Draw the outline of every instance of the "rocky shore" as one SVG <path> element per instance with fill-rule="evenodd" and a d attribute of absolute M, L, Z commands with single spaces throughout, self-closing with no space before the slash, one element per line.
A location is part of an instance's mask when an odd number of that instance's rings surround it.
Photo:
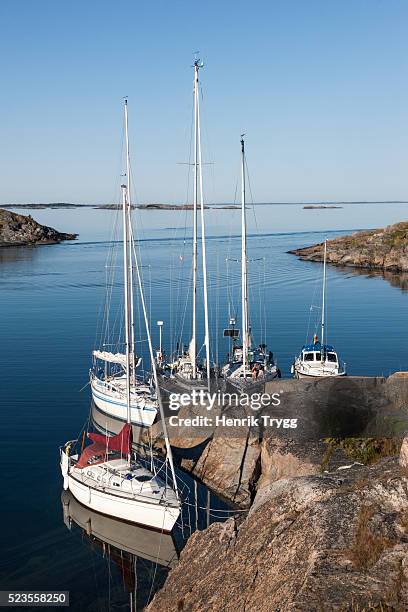
<path fill-rule="evenodd" d="M 77 234 L 62 233 L 50 227 L 44 226 L 35 221 L 31 216 L 25 216 L 4 209 L 0 209 L 0 247 L 15 246 L 23 246 L 41 244 L 54 244 L 66 240 L 76 240 Z"/>
<path fill-rule="evenodd" d="M 338 237 L 327 242 L 327 262 L 339 266 L 353 266 L 361 268 L 398 272 L 408 272 L 408 221 L 404 221 L 385 228 L 356 232 L 351 235 Z M 323 242 L 308 247 L 288 251 L 301 259 L 307 261 L 323 261 Z"/>
<path fill-rule="evenodd" d="M 370 467 L 357 465 L 331 473 L 281 479 L 260 490 L 246 519 L 229 518 L 225 523 L 215 523 L 203 532 L 194 532 L 182 553 L 179 564 L 171 571 L 165 584 L 147 608 L 149 612 L 206 610 L 232 612 L 250 611 L 265 612 L 346 610 L 360 612 L 364 610 L 395 611 L 408 609 L 408 480 L 406 468 L 398 465 L 397 458 L 390 458 Z"/>
<path fill-rule="evenodd" d="M 244 612 L 349 610 L 355 612 L 367 610 L 395 611 L 408 609 L 408 437 L 403 442 L 404 432 L 408 431 L 408 373 L 402 372 L 387 378 L 353 378 L 330 381 L 279 381 L 285 412 L 298 417 L 307 416 L 305 436 L 284 436 L 248 427 L 246 432 L 235 430 L 229 436 L 215 428 L 211 431 L 203 429 L 197 437 L 191 437 L 191 429 L 169 430 L 177 461 L 212 490 L 238 508 L 236 516 L 192 535 L 181 555 L 180 562 L 170 573 L 165 585 L 155 596 L 148 608 L 149 612 L 202 610 Z M 351 437 L 323 438 L 319 435 L 325 415 L 343 428 L 352 421 Z M 158 422 L 152 430 L 154 445 L 161 446 L 161 428 Z M 182 416 L 199 414 L 199 408 L 184 407 Z M 270 394 L 276 384 L 273 380 L 264 387 Z"/>

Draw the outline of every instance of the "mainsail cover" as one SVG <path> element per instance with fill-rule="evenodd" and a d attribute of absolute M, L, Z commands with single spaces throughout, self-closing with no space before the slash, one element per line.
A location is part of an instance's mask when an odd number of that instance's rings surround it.
<path fill-rule="evenodd" d="M 88 461 L 92 458 L 92 464 L 103 462 L 107 459 L 107 451 L 118 451 L 122 454 L 126 455 L 131 453 L 133 440 L 131 424 L 126 423 L 122 429 L 117 435 L 110 437 L 102 434 L 88 433 L 88 438 L 92 440 L 92 444 L 86 447 L 82 453 L 76 465 L 77 468 L 81 469 L 89 465 Z"/>
<path fill-rule="evenodd" d="M 126 359 L 126 355 L 121 353 L 113 353 L 106 351 L 102 351 L 94 350 L 93 353 L 94 357 L 110 363 L 116 363 L 126 367 L 127 364 Z M 135 355 L 135 368 L 141 364 L 141 358 L 137 358 L 137 360 Z"/>
<path fill-rule="evenodd" d="M 106 351 L 102 351 L 94 350 L 93 354 L 96 358 L 111 363 L 115 363 L 123 365 L 121 366 L 126 366 L 126 355 L 121 353 L 113 353 Z"/>

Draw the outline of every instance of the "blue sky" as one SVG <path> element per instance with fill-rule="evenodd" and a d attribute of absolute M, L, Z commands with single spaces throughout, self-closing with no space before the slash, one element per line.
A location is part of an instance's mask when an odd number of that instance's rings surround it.
<path fill-rule="evenodd" d="M 247 153 L 254 201 L 372 200 L 408 198 L 408 0 L 328 0 L 210 1 L 199 3 L 181 1 L 99 0 L 0 0 L 0 202 L 63 201 L 90 203 L 111 201 L 117 197 L 120 180 L 122 140 L 122 96 L 129 95 L 132 163 L 138 202 L 185 202 L 187 186 L 186 167 L 178 164 L 188 160 L 192 101 L 192 56 L 197 49 L 205 63 L 203 71 L 203 135 L 206 160 L 215 163 L 206 167 L 206 200 L 231 201 L 234 197 L 239 161 L 239 136 L 242 130 L 247 133 Z"/>

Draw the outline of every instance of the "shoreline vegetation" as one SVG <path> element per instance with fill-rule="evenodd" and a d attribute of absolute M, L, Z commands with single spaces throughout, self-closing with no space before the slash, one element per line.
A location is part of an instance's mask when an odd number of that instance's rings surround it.
<path fill-rule="evenodd" d="M 327 262 L 337 266 L 349 266 L 359 268 L 397 272 L 408 272 L 408 221 L 403 221 L 380 229 L 359 231 L 349 235 L 343 236 L 327 241 Z M 309 246 L 288 251 L 288 253 L 296 255 L 300 260 L 319 262 L 323 261 L 323 242 Z"/>
<path fill-rule="evenodd" d="M 28 246 L 40 244 L 56 244 L 66 240 L 75 240 L 79 234 L 60 232 L 50 227 L 42 225 L 37 222 L 29 215 L 27 216 L 18 214 L 4 209 L 0 209 L 0 247 L 21 246 Z"/>

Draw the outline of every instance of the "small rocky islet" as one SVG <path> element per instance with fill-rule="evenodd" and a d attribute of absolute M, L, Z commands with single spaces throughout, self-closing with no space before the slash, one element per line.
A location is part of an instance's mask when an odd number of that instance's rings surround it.
<path fill-rule="evenodd" d="M 327 241 L 327 263 L 339 266 L 351 266 L 361 268 L 394 272 L 408 272 L 408 221 L 403 221 L 380 229 L 359 231 L 349 235 L 343 236 Z M 298 256 L 301 260 L 319 262 L 323 261 L 324 242 L 305 247 L 288 251 L 288 253 Z"/>
<path fill-rule="evenodd" d="M 0 247 L 21 246 L 32 246 L 42 244 L 55 244 L 67 240 L 76 240 L 77 234 L 60 232 L 50 227 L 42 225 L 34 220 L 31 215 L 25 216 L 4 209 L 0 209 Z"/>

